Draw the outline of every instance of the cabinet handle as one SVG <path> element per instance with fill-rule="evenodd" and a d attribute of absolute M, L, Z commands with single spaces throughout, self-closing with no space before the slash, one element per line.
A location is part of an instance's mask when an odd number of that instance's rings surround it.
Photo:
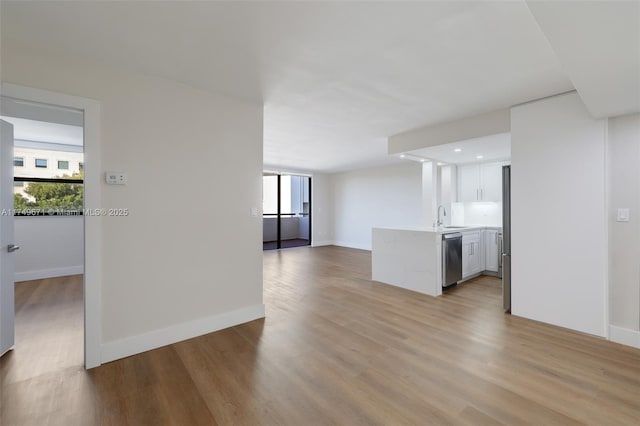
<path fill-rule="evenodd" d="M 476 193 L 477 191 L 476 197 L 477 195 L 477 201 L 479 201 L 480 200 L 479 195 L 479 189 L 477 189 L 477 190 Z"/>
<path fill-rule="evenodd" d="M 498 244 L 498 234 L 497 232 L 493 235 L 495 235 L 495 243 Z"/>
<path fill-rule="evenodd" d="M 474 249 L 474 244 L 476 244 L 472 242 L 471 245 L 471 255 L 473 255 L 475 250 Z"/>
<path fill-rule="evenodd" d="M 481 200 L 484 200 L 484 189 L 482 189 L 484 188 L 480 189 L 480 194 Z"/>

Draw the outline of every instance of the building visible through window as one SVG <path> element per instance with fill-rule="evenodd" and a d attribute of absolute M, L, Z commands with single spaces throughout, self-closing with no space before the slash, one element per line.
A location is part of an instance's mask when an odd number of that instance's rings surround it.
<path fill-rule="evenodd" d="M 48 167 L 48 163 L 46 159 L 35 159 L 35 167 L 38 168 L 46 168 Z"/>
<path fill-rule="evenodd" d="M 64 170 L 68 170 L 69 168 L 69 163 L 68 161 L 58 160 L 58 169 Z"/>
<path fill-rule="evenodd" d="M 24 158 L 22 157 L 14 157 L 13 163 L 14 167 L 24 167 Z"/>
<path fill-rule="evenodd" d="M 84 166 L 83 162 L 79 162 L 79 169 L 81 172 L 84 168 Z"/>

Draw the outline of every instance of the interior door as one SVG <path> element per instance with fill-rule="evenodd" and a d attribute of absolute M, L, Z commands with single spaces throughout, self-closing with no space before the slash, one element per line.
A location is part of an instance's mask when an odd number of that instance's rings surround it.
<path fill-rule="evenodd" d="M 14 329 L 14 311 L 15 307 L 14 292 L 14 265 L 12 252 L 18 248 L 13 245 L 14 232 L 13 215 L 13 126 L 0 119 L 0 253 L 0 356 L 13 347 L 15 334 Z"/>

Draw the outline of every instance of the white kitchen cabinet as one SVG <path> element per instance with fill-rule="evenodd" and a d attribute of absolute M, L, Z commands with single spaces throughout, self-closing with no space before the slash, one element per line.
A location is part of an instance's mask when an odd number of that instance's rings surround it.
<path fill-rule="evenodd" d="M 486 229 L 485 232 L 485 237 L 484 241 L 485 249 L 485 270 L 493 272 L 498 272 L 499 268 L 499 238 L 498 240 L 499 230 Z"/>
<path fill-rule="evenodd" d="M 475 274 L 483 272 L 484 268 L 484 260 L 482 247 L 480 238 L 476 241 L 472 242 L 472 252 L 470 260 L 470 270 L 471 274 Z"/>
<path fill-rule="evenodd" d="M 502 201 L 502 163 L 487 163 L 485 164 L 481 164 L 480 168 L 481 174 L 481 193 L 482 201 L 498 202 Z"/>
<path fill-rule="evenodd" d="M 463 202 L 467 202 L 478 201 L 480 181 L 479 180 L 479 165 L 466 165 L 458 167 L 458 201 Z"/>
<path fill-rule="evenodd" d="M 462 233 L 462 271 L 463 279 L 475 274 L 481 273 L 484 269 L 484 257 L 482 240 L 480 231 L 473 231 L 471 232 L 466 232 Z"/>
<path fill-rule="evenodd" d="M 471 244 L 468 240 L 466 243 L 463 239 L 462 250 L 462 275 L 463 279 L 464 279 L 471 275 L 470 270 L 471 269 L 470 264 L 471 248 Z"/>
<path fill-rule="evenodd" d="M 502 198 L 502 163 L 490 163 L 463 165 L 458 167 L 458 202 L 464 202 L 488 201 L 495 202 L 500 202 Z"/>

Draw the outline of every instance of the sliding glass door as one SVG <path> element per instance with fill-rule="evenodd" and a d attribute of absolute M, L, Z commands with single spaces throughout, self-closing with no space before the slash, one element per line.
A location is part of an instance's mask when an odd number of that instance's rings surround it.
<path fill-rule="evenodd" d="M 265 172 L 263 176 L 263 249 L 268 250 L 311 245 L 311 178 L 307 176 L 275 174 Z"/>

